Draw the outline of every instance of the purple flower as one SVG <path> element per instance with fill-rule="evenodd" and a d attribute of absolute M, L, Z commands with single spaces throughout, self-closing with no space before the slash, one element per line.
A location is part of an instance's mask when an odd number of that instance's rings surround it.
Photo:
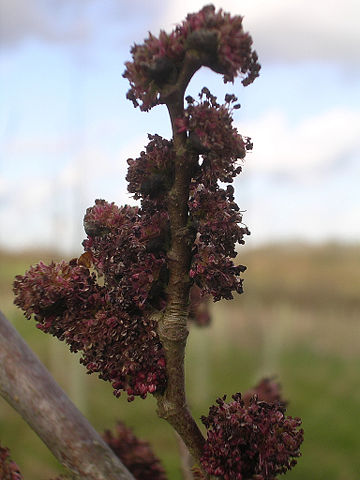
<path fill-rule="evenodd" d="M 200 95 L 201 102 L 197 103 L 191 98 L 188 106 L 185 112 L 185 117 L 177 119 L 176 123 L 178 128 L 178 132 L 187 131 L 189 137 L 188 142 L 191 149 L 197 153 L 202 155 L 202 166 L 198 174 L 198 181 L 210 186 L 219 180 L 223 182 L 231 183 L 234 177 L 241 172 L 241 166 L 236 163 L 240 159 L 244 159 L 247 150 L 251 150 L 252 146 L 249 139 L 242 137 L 232 125 L 232 110 L 231 103 L 236 102 L 237 98 L 228 94 L 225 98 L 229 101 L 223 105 L 218 104 L 215 96 L 213 96 L 207 88 L 203 88 Z"/>
<path fill-rule="evenodd" d="M 150 142 L 146 147 L 145 151 L 141 152 L 140 157 L 136 159 L 128 159 L 128 163 L 129 167 L 126 179 L 129 183 L 128 187 L 128 191 L 134 194 L 135 199 L 143 198 L 147 197 L 153 200 L 159 200 L 160 204 L 164 202 L 164 198 L 172 185 L 173 180 L 174 160 L 175 155 L 172 142 L 170 142 L 157 135 L 149 135 Z"/>
<path fill-rule="evenodd" d="M 105 441 L 137 480 L 166 480 L 165 472 L 159 460 L 154 454 L 149 444 L 135 436 L 131 429 L 126 427 L 122 422 L 118 422 L 115 429 L 114 433 L 108 430 L 104 433 L 103 437 Z"/>
<path fill-rule="evenodd" d="M 202 65 L 207 66 L 217 72 L 223 74 L 224 82 L 232 82 L 237 75 L 243 76 L 242 84 L 249 85 L 259 74 L 260 67 L 256 52 L 252 51 L 252 40 L 249 34 L 243 31 L 241 16 L 233 16 L 220 10 L 216 12 L 214 6 L 208 5 L 198 12 L 187 16 L 185 21 L 168 34 L 162 30 L 157 38 L 150 33 L 143 45 L 133 45 L 131 52 L 134 61 L 126 62 L 126 69 L 123 76 L 129 80 L 131 87 L 127 96 L 133 102 L 135 107 L 140 105 L 141 110 L 147 111 L 154 106 L 164 102 L 162 95 L 167 86 L 176 84 L 185 62 L 191 57 L 190 66 L 188 74 L 190 78 Z"/>
<path fill-rule="evenodd" d="M 226 397 L 217 399 L 216 405 L 212 406 L 207 417 L 202 417 L 202 421 L 207 429 L 207 438 L 201 460 L 201 464 L 204 470 L 210 474 L 221 477 L 225 480 L 275 480 L 277 475 L 284 473 L 295 465 L 300 454 L 300 446 L 303 440 L 303 431 L 300 427 L 302 420 L 285 415 L 285 407 L 281 404 L 274 402 L 269 403 L 258 401 L 256 396 L 252 397 L 248 405 L 243 401 L 240 394 L 234 394 L 230 403 L 225 402 Z"/>
<path fill-rule="evenodd" d="M 9 449 L 1 446 L 0 443 L 0 480 L 22 480 L 23 478 L 16 463 L 11 460 L 9 454 Z"/>
<path fill-rule="evenodd" d="M 138 278 L 133 280 L 134 304 L 129 304 L 129 299 L 125 306 L 121 299 L 121 293 L 113 286 L 108 287 L 98 285 L 95 274 L 91 274 L 87 268 L 74 259 L 70 262 L 51 263 L 48 267 L 42 263 L 33 267 L 23 276 L 17 276 L 14 283 L 15 303 L 23 309 L 28 319 L 34 313 L 38 328 L 53 335 L 69 344 L 71 351 L 83 353 L 80 362 L 85 365 L 89 373 L 98 372 L 100 378 L 111 382 L 116 396 L 119 396 L 122 390 L 126 391 L 131 401 L 135 394 L 145 398 L 147 394 L 163 390 L 166 384 L 165 363 L 162 347 L 156 332 L 156 324 L 143 309 L 136 305 L 140 303 L 142 284 Z M 146 278 L 146 291 L 149 289 Z"/>

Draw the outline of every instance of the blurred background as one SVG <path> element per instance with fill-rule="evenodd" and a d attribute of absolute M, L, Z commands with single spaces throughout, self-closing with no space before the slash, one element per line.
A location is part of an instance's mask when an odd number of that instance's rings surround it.
<path fill-rule="evenodd" d="M 237 200 L 252 235 L 239 250 L 239 261 L 247 265 L 245 293 L 231 302 L 222 302 L 212 305 L 213 323 L 209 329 L 193 328 L 188 342 L 187 371 L 190 403 L 197 417 L 206 413 L 216 397 L 248 389 L 263 376 L 276 374 L 290 403 L 289 413 L 303 417 L 305 436 L 302 457 L 288 479 L 356 480 L 359 472 L 360 345 L 359 298 L 360 224 L 360 31 L 358 27 L 360 4 L 355 0 L 333 1 L 287 0 L 226 0 L 212 3 L 234 14 L 244 15 L 244 29 L 250 31 L 262 65 L 261 77 L 245 89 L 239 81 L 224 86 L 220 77 L 203 68 L 191 82 L 188 93 L 195 97 L 205 84 L 221 101 L 226 93 L 236 93 L 242 106 L 234 118 L 239 132 L 252 138 L 254 145 L 235 184 Z M 150 441 L 165 464 L 171 480 L 181 479 L 176 441 L 169 427 L 156 417 L 153 399 L 128 404 L 125 398 L 114 399 L 110 386 L 88 375 L 62 344 L 45 337 L 12 306 L 12 279 L 40 260 L 68 258 L 81 252 L 82 216 L 98 197 L 121 204 L 133 202 L 126 189 L 126 158 L 137 157 L 147 142 L 147 133 L 157 133 L 169 138 L 171 133 L 166 111 L 161 105 L 145 115 L 124 98 L 129 86 L 122 76 L 132 43 L 141 43 L 148 31 L 171 30 L 187 13 L 197 11 L 205 4 L 196 0 L 131 0 L 0 0 L 0 307 L 50 369 L 66 391 L 99 431 L 113 427 L 119 417 L 139 435 Z M 0 399 L 0 442 L 9 446 L 26 479 L 47 480 L 60 467 L 20 418 Z"/>

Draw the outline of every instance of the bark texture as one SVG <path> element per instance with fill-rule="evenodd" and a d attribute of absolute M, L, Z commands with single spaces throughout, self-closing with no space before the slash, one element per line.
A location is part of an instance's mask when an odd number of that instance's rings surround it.
<path fill-rule="evenodd" d="M 186 134 L 177 132 L 175 120 L 184 116 L 183 97 L 184 85 L 180 84 L 168 101 L 167 105 L 172 125 L 174 146 L 176 154 L 174 183 L 168 197 L 168 206 L 171 234 L 171 247 L 168 253 L 169 280 L 167 292 L 168 296 L 168 304 L 158 323 L 158 333 L 165 352 L 167 373 L 167 388 L 163 395 L 157 395 L 158 407 L 158 415 L 169 422 L 180 436 L 197 464 L 199 464 L 205 440 L 200 431 L 186 404 L 184 362 L 186 344 L 188 333 L 187 322 L 188 318 L 189 296 L 191 281 L 189 275 L 191 260 L 191 253 L 194 236 L 188 219 L 188 203 L 190 182 L 196 160 L 186 147 Z"/>
<path fill-rule="evenodd" d="M 99 435 L 57 384 L 50 374 L 0 311 L 0 393 L 15 410 L 20 414 L 43 441 L 58 460 L 63 465 L 79 480 L 135 480 L 118 458 L 105 443 Z"/>

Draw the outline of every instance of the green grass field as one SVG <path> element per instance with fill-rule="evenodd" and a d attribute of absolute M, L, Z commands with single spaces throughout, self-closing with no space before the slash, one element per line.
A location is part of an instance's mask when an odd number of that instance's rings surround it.
<path fill-rule="evenodd" d="M 316 247 L 283 245 L 251 250 L 243 249 L 239 261 L 247 265 L 245 293 L 231 302 L 222 302 L 212 305 L 213 323 L 209 329 L 192 328 L 189 338 L 186 362 L 189 404 L 197 418 L 208 412 L 208 408 L 218 396 L 246 390 L 263 376 L 275 374 L 282 383 L 285 397 L 290 400 L 289 413 L 302 417 L 305 434 L 302 457 L 294 470 L 285 476 L 290 480 L 358 480 L 360 469 L 360 419 L 360 294 L 360 247 L 331 245 Z M 156 417 L 154 399 L 137 400 L 129 404 L 125 398 L 116 399 L 112 394 L 110 386 L 93 376 L 84 375 L 84 370 L 62 344 L 40 332 L 12 306 L 11 283 L 14 275 L 23 273 L 28 266 L 42 258 L 48 260 L 52 255 L 38 253 L 15 255 L 0 254 L 0 307 L 52 372 L 57 380 L 99 431 L 113 427 L 117 419 L 121 419 L 134 429 L 135 433 L 149 441 L 163 461 L 171 480 L 181 480 L 176 440 L 170 428 L 165 422 Z M 57 462 L 17 414 L 0 398 L 0 441 L 11 448 L 13 458 L 19 464 L 26 480 L 43 480 L 51 478 L 60 470 Z"/>

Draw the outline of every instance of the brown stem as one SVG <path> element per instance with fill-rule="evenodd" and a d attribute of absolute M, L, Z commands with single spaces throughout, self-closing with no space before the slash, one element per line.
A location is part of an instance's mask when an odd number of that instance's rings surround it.
<path fill-rule="evenodd" d="M 163 316 L 159 322 L 159 335 L 165 351 L 168 381 L 166 390 L 163 395 L 157 395 L 158 407 L 158 415 L 170 423 L 182 439 L 197 463 L 198 463 L 202 453 L 204 443 L 204 439 L 187 406 L 185 394 L 184 355 L 188 331 L 185 325 L 186 318 L 183 313 L 182 316 L 176 314 L 172 319 L 168 316 Z"/>
<path fill-rule="evenodd" d="M 176 154 L 174 183 L 168 198 L 168 206 L 171 234 L 171 247 L 168 253 L 169 280 L 167 292 L 168 296 L 168 303 L 165 311 L 158 321 L 158 333 L 165 352 L 167 371 L 167 388 L 163 395 L 157 395 L 158 405 L 158 415 L 170 423 L 182 439 L 197 463 L 199 463 L 205 441 L 199 429 L 186 404 L 185 387 L 184 362 L 185 350 L 188 333 L 187 325 L 190 282 L 189 274 L 193 236 L 188 224 L 188 209 L 189 189 L 194 163 L 194 159 L 186 148 L 186 134 L 176 132 L 175 119 L 184 115 L 183 100 L 183 85 L 178 89 L 177 96 L 173 95 L 167 104 L 172 124 L 174 147 Z"/>
<path fill-rule="evenodd" d="M 199 53 L 194 51 L 187 51 L 181 71 L 179 73 L 176 83 L 167 85 L 162 89 L 160 97 L 160 103 L 168 105 L 176 103 L 177 99 L 181 99 L 182 100 L 186 89 L 192 77 L 201 66 L 203 64 L 201 59 Z"/>
<path fill-rule="evenodd" d="M 118 458 L 105 443 L 99 435 L 82 415 L 54 380 L 46 369 L 0 311 L 0 393 L 8 402 L 26 421 L 44 442 L 57 459 L 78 479 L 85 480 L 135 480 Z"/>

